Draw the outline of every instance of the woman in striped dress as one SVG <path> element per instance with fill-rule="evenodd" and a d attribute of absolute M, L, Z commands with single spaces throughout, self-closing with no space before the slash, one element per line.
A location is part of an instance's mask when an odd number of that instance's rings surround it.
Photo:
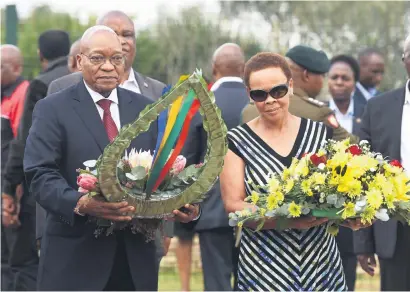
<path fill-rule="evenodd" d="M 323 124 L 291 115 L 288 111 L 289 99 L 293 89 L 293 82 L 288 64 L 282 56 L 272 53 L 259 53 L 248 61 L 245 67 L 244 81 L 261 116 L 245 124 L 235 128 L 228 132 L 229 149 L 221 177 L 222 196 L 227 211 L 232 212 L 245 209 L 249 205 L 243 200 L 252 193 L 251 181 L 258 185 L 265 184 L 269 173 L 281 173 L 285 167 L 289 167 L 293 157 L 300 158 L 304 153 L 317 151 L 332 134 L 330 128 L 326 128 Z M 288 219 L 286 229 L 280 232 L 274 219 L 267 220 L 261 231 L 253 232 L 258 223 L 248 225 L 242 230 L 238 277 L 238 289 L 243 290 L 257 290 L 261 291 L 274 290 L 288 291 L 347 290 L 340 257 L 334 237 L 326 233 L 325 223 L 327 219 L 318 219 L 310 217 Z"/>

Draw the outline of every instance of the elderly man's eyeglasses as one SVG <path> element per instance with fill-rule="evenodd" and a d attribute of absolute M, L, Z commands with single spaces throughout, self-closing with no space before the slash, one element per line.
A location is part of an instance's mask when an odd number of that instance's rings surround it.
<path fill-rule="evenodd" d="M 83 55 L 88 58 L 93 65 L 101 65 L 105 63 L 108 58 L 110 62 L 110 63 L 115 66 L 121 65 L 124 64 L 125 59 L 123 55 L 115 55 L 111 57 L 107 57 L 100 55 L 95 55 L 89 56 L 82 53 L 80 54 Z"/>
<path fill-rule="evenodd" d="M 259 90 L 250 90 L 249 94 L 252 99 L 256 102 L 262 102 L 266 100 L 268 96 L 269 95 L 275 99 L 279 99 L 284 97 L 288 92 L 288 85 L 286 84 L 282 84 L 274 87 L 270 90 L 268 92 L 263 90 L 257 89 Z"/>

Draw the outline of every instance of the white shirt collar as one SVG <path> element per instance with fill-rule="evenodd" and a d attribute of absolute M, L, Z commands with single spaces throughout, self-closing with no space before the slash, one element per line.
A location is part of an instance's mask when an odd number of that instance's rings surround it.
<path fill-rule="evenodd" d="M 349 106 L 347 111 L 346 114 L 341 113 L 339 109 L 333 99 L 331 98 L 329 101 L 329 108 L 335 112 L 341 115 L 342 116 L 349 116 L 353 117 L 354 115 L 354 103 L 352 97 L 350 100 Z"/>
<path fill-rule="evenodd" d="M 242 78 L 238 77 L 228 76 L 227 77 L 223 77 L 217 80 L 212 86 L 210 90 L 212 92 L 218 89 L 222 83 L 227 82 L 236 82 L 243 83 L 243 82 Z"/>
<path fill-rule="evenodd" d="M 410 92 L 409 87 L 410 79 L 406 82 L 405 89 L 405 104 L 410 104 Z"/>
<path fill-rule="evenodd" d="M 95 104 L 100 100 L 104 99 L 106 98 L 99 93 L 93 90 L 89 87 L 85 81 L 83 81 L 87 90 L 92 98 Z M 108 98 L 108 99 L 112 101 L 113 103 L 118 104 L 118 99 L 117 90 L 118 89 L 114 88 Z"/>
<path fill-rule="evenodd" d="M 373 90 L 373 94 L 370 92 L 365 88 L 363 86 L 360 82 L 357 82 L 356 85 L 357 87 L 361 92 L 366 99 L 367 101 L 373 97 L 375 92 L 373 89 L 372 92 Z"/>

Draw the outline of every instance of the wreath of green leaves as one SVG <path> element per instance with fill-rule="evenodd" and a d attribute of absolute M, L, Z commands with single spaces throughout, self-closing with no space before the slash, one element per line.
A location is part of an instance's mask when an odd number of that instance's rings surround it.
<path fill-rule="evenodd" d="M 214 95 L 207 88 L 207 84 L 203 78 L 201 71 L 197 70 L 184 81 L 169 92 L 156 102 L 146 107 L 134 122 L 123 127 L 114 141 L 106 147 L 102 155 L 98 160 L 96 166 L 101 190 L 104 197 L 110 202 L 128 201 L 129 205 L 134 206 L 136 210 L 130 214 L 135 218 L 162 218 L 187 203 L 200 202 L 216 181 L 222 169 L 225 155 L 227 151 L 227 143 L 226 138 L 227 130 L 219 109 L 216 105 Z M 152 122 L 157 120 L 158 115 L 172 104 L 179 96 L 187 94 L 190 89 L 194 90 L 200 102 L 200 112 L 203 117 L 203 125 L 208 136 L 207 151 L 202 169 L 196 181 L 182 191 L 171 196 L 153 197 L 147 200 L 142 197 L 138 197 L 128 192 L 126 188 L 122 187 L 118 179 L 117 166 L 119 161 L 133 140 L 140 134 L 148 130 Z"/>

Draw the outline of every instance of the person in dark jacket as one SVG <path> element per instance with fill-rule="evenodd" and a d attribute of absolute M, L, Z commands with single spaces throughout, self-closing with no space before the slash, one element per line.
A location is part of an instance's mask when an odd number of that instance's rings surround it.
<path fill-rule="evenodd" d="M 50 30 L 41 34 L 38 39 L 38 48 L 41 65 L 43 70 L 41 74 L 31 81 L 26 92 L 23 112 L 21 118 L 16 137 L 10 142 L 8 159 L 3 172 L 2 197 L 12 198 L 11 204 L 5 204 L 3 199 L 2 206 L 3 213 L 13 209 L 13 216 L 12 221 L 16 222 L 15 235 L 15 241 L 13 244 L 12 249 L 18 258 L 19 264 L 14 272 L 16 275 L 15 283 L 20 286 L 12 290 L 35 290 L 38 266 L 38 258 L 35 237 L 35 201 L 28 193 L 24 178 L 23 163 L 24 150 L 29 130 L 31 126 L 32 114 L 35 104 L 46 96 L 48 87 L 51 81 L 69 73 L 67 66 L 67 57 L 70 47 L 69 35 L 65 31 L 57 30 Z M 18 195 L 17 188 L 22 184 L 23 188 L 22 195 Z"/>

